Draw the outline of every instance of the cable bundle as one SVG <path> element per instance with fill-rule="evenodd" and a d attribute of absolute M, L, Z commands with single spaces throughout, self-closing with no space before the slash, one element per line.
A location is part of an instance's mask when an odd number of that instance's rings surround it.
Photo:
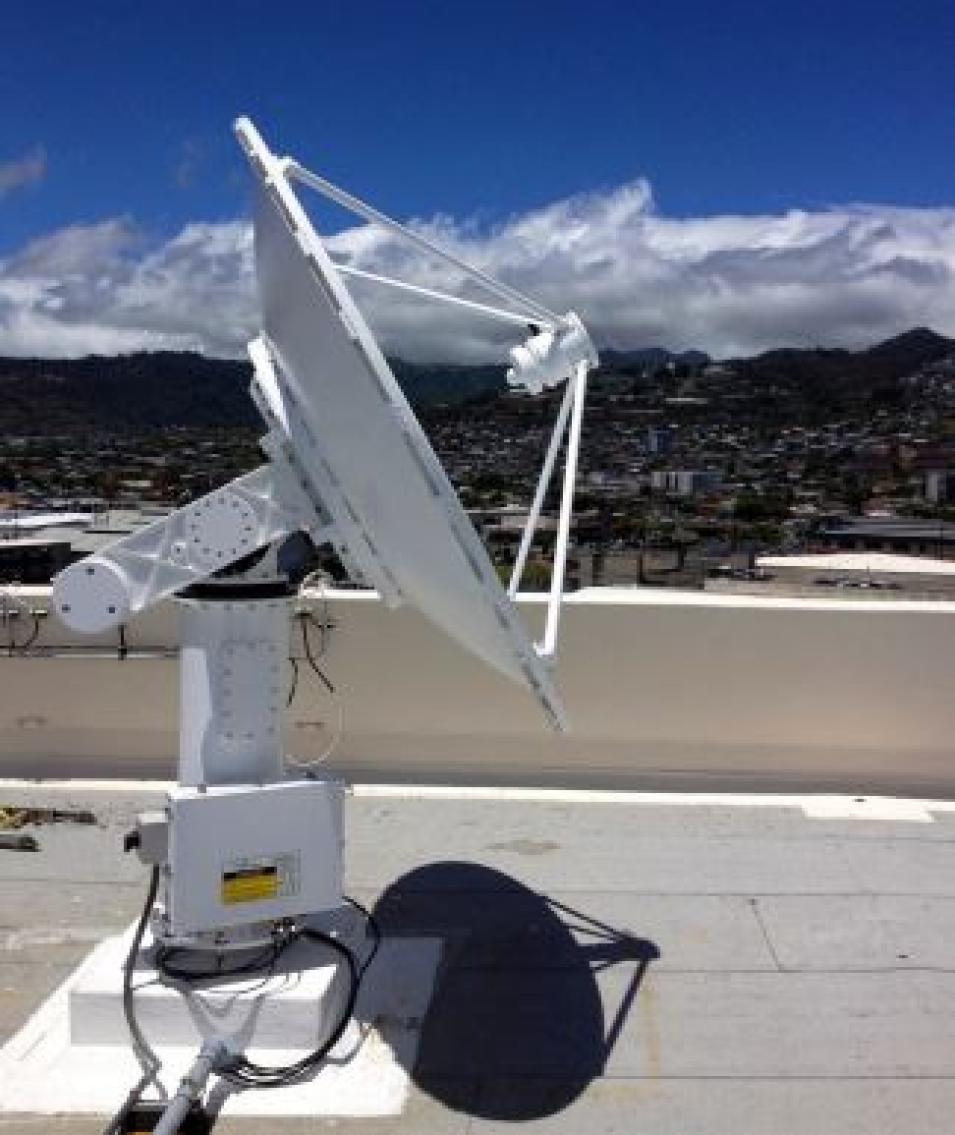
<path fill-rule="evenodd" d="M 266 979 L 271 976 L 280 957 L 295 942 L 304 939 L 325 945 L 335 952 L 348 970 L 349 990 L 342 1012 L 333 1029 L 319 1047 L 299 1060 L 284 1066 L 260 1065 L 239 1054 L 216 1070 L 219 1076 L 239 1088 L 270 1088 L 286 1086 L 305 1078 L 318 1067 L 342 1037 L 353 1015 L 363 978 L 381 946 L 381 931 L 376 919 L 362 904 L 347 896 L 343 896 L 346 902 L 362 915 L 373 944 L 361 963 L 350 948 L 331 934 L 311 928 L 286 925 L 279 927 L 270 946 L 236 967 L 199 970 L 179 964 L 174 959 L 188 951 L 168 947 L 157 949 L 155 963 L 162 976 L 184 983 L 259 973 Z M 143 1067 L 143 1076 L 130 1092 L 119 1111 L 105 1128 L 104 1135 L 116 1135 L 149 1084 L 156 1081 L 162 1063 L 143 1034 L 135 1014 L 132 975 L 158 888 L 159 869 L 153 868 L 144 908 L 134 934 L 124 970 L 123 1004 L 134 1050 Z"/>

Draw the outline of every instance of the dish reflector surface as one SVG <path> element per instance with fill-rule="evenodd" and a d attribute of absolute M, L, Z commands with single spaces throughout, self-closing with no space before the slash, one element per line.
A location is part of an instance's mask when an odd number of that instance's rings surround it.
<path fill-rule="evenodd" d="M 239 133 L 258 178 L 255 214 L 255 263 L 262 310 L 263 339 L 274 368 L 271 382 L 257 369 L 258 397 L 266 404 L 270 426 L 286 436 L 285 452 L 317 505 L 332 518 L 339 552 L 393 605 L 408 601 L 455 640 L 506 676 L 531 688 L 555 728 L 566 728 L 563 709 L 545 664 L 539 658 L 480 541 L 373 336 L 286 178 L 281 162 L 270 154 L 253 130 Z"/>

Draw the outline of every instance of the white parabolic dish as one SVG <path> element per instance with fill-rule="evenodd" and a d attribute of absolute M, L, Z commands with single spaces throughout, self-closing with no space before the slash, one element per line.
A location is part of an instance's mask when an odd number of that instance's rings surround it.
<path fill-rule="evenodd" d="M 255 264 L 262 311 L 262 337 L 250 350 L 256 366 L 255 395 L 273 430 L 286 437 L 285 451 L 315 502 L 333 521 L 332 541 L 347 564 L 355 568 L 392 605 L 409 602 L 458 642 L 500 672 L 531 688 L 555 728 L 565 728 L 565 714 L 545 662 L 540 659 L 482 544 L 367 325 L 287 179 L 283 160 L 272 155 L 249 120 L 240 119 L 235 127 L 258 179 L 255 215 Z"/>

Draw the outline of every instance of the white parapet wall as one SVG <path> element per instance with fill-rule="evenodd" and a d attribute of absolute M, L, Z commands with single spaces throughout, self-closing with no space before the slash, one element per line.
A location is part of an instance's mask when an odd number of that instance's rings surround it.
<path fill-rule="evenodd" d="M 374 594 L 345 591 L 307 597 L 317 617 L 329 614 L 321 664 L 340 692 L 345 728 L 330 764 L 350 780 L 698 789 L 820 790 L 953 796 L 955 790 L 955 603 L 764 598 L 644 589 L 590 589 L 567 598 L 557 672 L 573 728 L 568 736 L 551 735 L 530 696 L 475 661 L 413 610 L 387 611 Z M 174 776 L 178 723 L 177 615 L 174 604 L 165 604 L 128 627 L 129 658 L 118 660 L 115 635 L 82 642 L 49 616 L 31 653 L 0 658 L 0 776 Z M 287 748 L 302 759 L 321 755 L 337 730 L 338 709 L 303 662 L 288 720 Z M 543 624 L 543 600 L 529 595 L 520 606 L 536 631 Z M 25 601 L 42 606 L 49 600 L 43 590 L 23 589 Z M 301 632 L 294 626 L 294 652 L 301 658 Z"/>

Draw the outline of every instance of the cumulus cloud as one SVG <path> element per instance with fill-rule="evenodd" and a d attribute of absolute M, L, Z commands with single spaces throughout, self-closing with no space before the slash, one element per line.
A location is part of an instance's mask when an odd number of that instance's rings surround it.
<path fill-rule="evenodd" d="M 30 152 L 19 158 L 0 164 L 0 199 L 17 189 L 42 180 L 46 173 L 46 154 L 43 147 L 37 146 Z"/>
<path fill-rule="evenodd" d="M 609 191 L 568 199 L 516 216 L 490 229 L 471 221 L 441 216 L 414 225 L 482 269 L 540 298 L 555 310 L 577 309 L 599 344 L 623 349 L 637 346 L 700 347 L 721 358 L 781 345 L 865 345 L 919 323 L 955 336 L 955 208 L 913 209 L 860 205 L 777 214 L 673 218 L 656 209 L 649 183 L 640 179 Z M 188 225 L 170 241 L 150 244 L 129 220 L 115 219 L 96 225 L 67 228 L 35 241 L 0 263 L 0 354 L 108 353 L 139 348 L 191 348 L 214 354 L 239 355 L 256 324 L 251 231 L 245 222 Z M 387 351 L 420 361 L 502 361 L 514 329 L 352 280 L 348 283 Z M 365 270 L 396 275 L 474 298 L 487 298 L 443 263 L 430 261 L 393 235 L 359 225 L 328 239 L 334 256 Z"/>
<path fill-rule="evenodd" d="M 171 240 L 152 246 L 128 219 L 118 218 L 91 225 L 71 226 L 32 242 L 0 263 L 0 353 L 11 355 L 64 356 L 120 353 L 140 349 L 183 349 L 219 355 L 239 355 L 255 322 L 251 228 L 244 222 L 188 225 Z"/>

